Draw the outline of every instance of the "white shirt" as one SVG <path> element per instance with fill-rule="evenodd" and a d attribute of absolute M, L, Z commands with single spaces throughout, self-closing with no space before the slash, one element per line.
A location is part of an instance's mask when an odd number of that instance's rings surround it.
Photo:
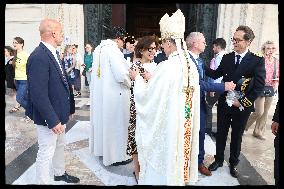
<path fill-rule="evenodd" d="M 197 55 L 194 53 L 190 51 L 189 52 L 193 57 L 196 61 L 197 63 L 197 58 L 199 58 L 199 55 Z"/>
<path fill-rule="evenodd" d="M 221 61 L 224 54 L 226 54 L 226 51 L 221 51 L 215 55 L 215 69 L 213 70 L 216 70 L 219 66 Z M 223 78 L 224 77 L 220 77 L 220 78 L 214 80 L 214 83 L 221 83 L 221 82 Z"/>
<path fill-rule="evenodd" d="M 57 57 L 56 48 L 54 48 L 51 44 L 41 41 L 51 52 L 56 60 L 61 70 L 61 71 L 63 75 L 63 71 L 60 63 L 59 62 L 58 58 Z"/>
<path fill-rule="evenodd" d="M 236 55 L 240 55 L 241 56 L 239 62 L 240 64 L 242 60 L 242 59 L 246 54 L 248 52 L 248 48 L 245 50 L 246 51 L 240 54 L 237 54 L 239 53 L 235 52 L 235 64 L 237 61 L 237 56 Z"/>

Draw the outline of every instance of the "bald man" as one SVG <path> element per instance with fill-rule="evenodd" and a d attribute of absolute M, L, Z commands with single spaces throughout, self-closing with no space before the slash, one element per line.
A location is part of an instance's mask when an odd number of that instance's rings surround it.
<path fill-rule="evenodd" d="M 75 112 L 75 105 L 72 90 L 67 80 L 67 75 L 56 50 L 57 47 L 60 46 L 63 40 L 63 33 L 61 25 L 58 21 L 51 19 L 45 19 L 41 21 L 39 28 L 41 39 L 39 46 L 32 52 L 28 60 L 27 66 L 28 88 L 28 98 L 29 106 L 27 114 L 34 122 L 37 129 L 39 150 L 38 151 L 36 161 L 36 180 L 37 184 L 48 184 L 52 183 L 50 176 L 50 166 L 53 165 L 54 180 L 58 181 L 62 180 L 68 183 L 78 183 L 80 179 L 70 175 L 65 172 L 64 145 L 65 145 L 65 126 L 69 119 L 69 116 Z"/>

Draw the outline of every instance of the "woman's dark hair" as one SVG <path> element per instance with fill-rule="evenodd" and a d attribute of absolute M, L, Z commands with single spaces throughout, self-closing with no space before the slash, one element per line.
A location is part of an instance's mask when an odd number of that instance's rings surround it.
<path fill-rule="evenodd" d="M 6 48 L 7 50 L 10 54 L 10 56 L 14 56 L 15 52 L 13 48 L 10 46 L 5 46 L 5 50 Z"/>
<path fill-rule="evenodd" d="M 158 46 L 158 42 L 154 36 L 145 36 L 140 39 L 138 41 L 137 45 L 136 45 L 134 50 L 135 52 L 136 57 L 138 58 L 142 58 L 142 56 L 141 51 L 145 50 L 150 47 L 150 45 L 154 42 L 157 48 Z"/>
<path fill-rule="evenodd" d="M 23 45 L 24 48 L 24 39 L 23 39 L 20 37 L 15 37 L 14 40 L 18 42 L 18 43 Z M 12 63 L 13 67 L 15 67 L 17 58 L 17 49 L 15 52 L 15 56 Z"/>
<path fill-rule="evenodd" d="M 13 39 L 19 43 L 19 44 L 23 44 L 24 47 L 24 39 L 23 39 L 20 37 L 16 37 Z"/>
<path fill-rule="evenodd" d="M 91 46 L 93 49 L 93 46 L 91 42 L 86 42 L 85 45 L 86 47 L 87 44 Z"/>

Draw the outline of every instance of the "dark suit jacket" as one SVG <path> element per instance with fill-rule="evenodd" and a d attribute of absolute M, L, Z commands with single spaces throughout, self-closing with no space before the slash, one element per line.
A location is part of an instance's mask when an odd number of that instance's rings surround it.
<path fill-rule="evenodd" d="M 28 87 L 28 109 L 26 113 L 34 122 L 35 124 L 44 125 L 51 129 L 59 123 L 64 124 L 68 122 L 70 113 L 75 110 L 74 98 L 71 91 L 70 94 L 70 86 L 67 80 L 63 78 L 63 75 L 58 64 L 50 50 L 49 50 L 41 42 L 38 47 L 32 52 L 28 59 L 27 67 Z"/>
<path fill-rule="evenodd" d="M 205 112 L 206 108 L 205 97 L 205 91 L 208 92 L 214 92 L 223 93 L 225 89 L 224 84 L 222 83 L 211 83 L 207 81 L 206 82 L 204 76 L 202 79 L 201 74 L 202 73 L 199 73 L 199 77 L 200 93 L 200 98 L 201 108 L 203 108 Z M 189 52 L 190 57 L 197 67 L 197 62 Z M 204 70 L 204 66 L 203 64 L 203 68 Z M 198 72 L 200 71 L 199 69 Z M 198 70 L 198 67 L 197 68 Z"/>
<path fill-rule="evenodd" d="M 223 82 L 228 82 L 232 81 L 236 84 L 242 77 L 247 78 L 253 78 L 254 82 L 252 89 L 246 93 L 243 97 L 238 100 L 244 108 L 244 111 L 248 111 L 250 112 L 254 110 L 254 102 L 255 100 L 263 90 L 265 84 L 265 80 L 266 74 L 265 69 L 264 58 L 256 55 L 248 51 L 248 53 L 244 56 L 239 65 L 237 69 L 235 69 L 235 54 L 234 52 L 224 55 L 218 68 L 215 70 L 210 69 L 208 66 L 205 66 L 205 71 L 208 76 L 214 79 L 216 79 L 223 76 Z M 222 106 L 225 111 L 236 112 L 240 112 L 239 108 L 234 106 L 230 107 L 226 104 L 225 100 L 226 92 L 219 96 L 218 105 Z"/>

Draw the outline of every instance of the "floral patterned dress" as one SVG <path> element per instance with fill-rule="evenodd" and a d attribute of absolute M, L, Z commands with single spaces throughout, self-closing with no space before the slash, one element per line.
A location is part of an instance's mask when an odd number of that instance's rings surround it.
<path fill-rule="evenodd" d="M 136 119 L 136 111 L 135 106 L 133 89 L 134 87 L 134 82 L 132 79 L 131 84 L 131 86 L 130 91 L 131 89 L 130 106 L 130 117 L 128 131 L 128 138 L 126 154 L 130 156 L 134 154 L 137 154 L 137 148 L 135 140 Z M 143 67 L 142 68 L 142 64 L 139 60 L 138 62 L 133 63 L 130 69 L 134 69 L 134 67 L 138 68 L 140 74 L 144 72 L 145 71 Z"/>

